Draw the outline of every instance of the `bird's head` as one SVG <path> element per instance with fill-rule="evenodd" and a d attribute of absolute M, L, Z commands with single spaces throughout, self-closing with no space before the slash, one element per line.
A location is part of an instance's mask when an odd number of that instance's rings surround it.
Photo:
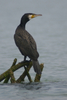
<path fill-rule="evenodd" d="M 41 14 L 36 14 L 30 13 L 29 12 L 28 17 L 29 20 L 36 17 L 41 16 L 43 15 Z"/>
<path fill-rule="evenodd" d="M 21 24 L 25 25 L 29 20 L 38 16 L 42 16 L 42 14 L 38 14 L 30 13 L 26 13 L 22 16 L 21 20 Z"/>

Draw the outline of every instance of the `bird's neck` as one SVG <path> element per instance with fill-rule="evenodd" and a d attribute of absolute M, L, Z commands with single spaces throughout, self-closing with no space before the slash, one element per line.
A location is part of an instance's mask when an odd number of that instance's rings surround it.
<path fill-rule="evenodd" d="M 30 20 L 28 18 L 22 17 L 21 19 L 20 26 L 25 29 L 25 27 L 26 23 Z"/>
<path fill-rule="evenodd" d="M 26 23 L 20 23 L 20 26 L 25 29 L 25 27 Z"/>

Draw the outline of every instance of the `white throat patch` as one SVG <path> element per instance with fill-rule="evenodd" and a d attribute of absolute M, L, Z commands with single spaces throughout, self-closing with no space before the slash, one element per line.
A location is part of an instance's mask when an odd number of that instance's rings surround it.
<path fill-rule="evenodd" d="M 30 15 L 28 16 L 29 20 L 32 19 L 32 15 Z"/>

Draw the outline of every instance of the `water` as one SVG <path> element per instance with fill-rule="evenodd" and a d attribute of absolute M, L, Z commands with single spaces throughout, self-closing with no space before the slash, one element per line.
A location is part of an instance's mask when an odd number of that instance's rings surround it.
<path fill-rule="evenodd" d="M 27 23 L 26 28 L 32 35 L 35 39 L 37 44 L 39 55 L 40 53 L 39 61 L 40 63 L 44 63 L 44 69 L 42 75 L 41 82 L 39 83 L 29 83 L 28 79 L 26 78 L 24 83 L 20 84 L 4 84 L 0 83 L 0 100 L 66 100 L 67 98 L 67 0 L 37 0 L 39 1 L 33 0 L 35 1 L 29 0 L 10 0 L 12 1 L 6 0 L 7 1 L 0 0 L 0 74 L 7 70 L 11 65 L 15 57 L 16 58 L 18 59 L 18 62 L 23 60 L 23 56 L 21 55 L 19 51 L 15 45 L 13 38 L 14 33 L 16 28 L 20 21 L 21 16 L 26 12 L 31 12 L 39 14 L 42 14 L 43 16 L 33 19 L 29 22 Z M 20 70 L 15 73 L 15 77 L 18 78 L 21 74 L 24 69 L 22 67 Z M 31 75 L 34 80 L 35 74 L 35 73 L 32 68 L 30 72 Z"/>

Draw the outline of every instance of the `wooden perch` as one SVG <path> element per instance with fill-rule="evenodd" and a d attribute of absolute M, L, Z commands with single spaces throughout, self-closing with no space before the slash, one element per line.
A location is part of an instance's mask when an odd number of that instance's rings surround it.
<path fill-rule="evenodd" d="M 7 71 L 0 75 L 0 82 L 6 78 L 6 77 L 10 76 L 9 72 L 10 70 L 11 69 L 13 72 L 19 69 L 20 68 L 25 66 L 26 64 L 28 66 L 30 62 L 32 66 L 32 62 L 26 61 L 27 62 L 23 62 L 16 64 L 18 65 L 11 66 L 11 68 L 9 69 Z"/>
<path fill-rule="evenodd" d="M 30 82 L 32 82 L 31 75 L 30 77 L 29 71 L 32 66 L 32 61 L 25 61 L 24 63 L 24 61 L 17 64 L 16 65 L 17 59 L 14 59 L 12 66 L 9 68 L 11 69 L 9 69 L 2 74 L 0 76 L 0 82 L 4 80 L 3 84 L 4 83 L 8 83 L 9 79 L 12 79 L 10 80 L 12 84 L 13 83 L 21 83 L 21 82 L 25 80 L 23 79 L 27 76 Z M 16 80 L 15 81 L 14 73 L 12 73 L 20 68 L 23 67 L 24 67 L 25 70 L 20 77 Z M 35 82 L 39 82 L 41 77 L 41 75 L 36 74 L 34 81 Z M 44 65 L 43 64 L 40 64 L 41 70 L 42 72 Z"/>
<path fill-rule="evenodd" d="M 17 79 L 16 83 L 20 83 L 22 80 L 23 82 L 26 75 L 26 71 L 24 71 L 21 76 Z M 31 61 L 27 67 L 27 71 L 29 72 L 29 71 L 32 66 L 32 62 Z M 30 77 L 30 82 L 32 82 L 32 79 Z"/>
<path fill-rule="evenodd" d="M 36 74 L 34 81 L 35 82 L 39 82 L 41 77 L 41 75 Z M 44 67 L 44 64 L 40 64 L 41 71 L 41 73 Z"/>
<path fill-rule="evenodd" d="M 8 83 L 8 82 L 10 78 L 10 70 L 9 72 L 9 76 L 5 78 L 5 79 L 3 83 Z M 15 58 L 11 67 L 15 65 L 17 61 L 17 59 Z"/>
<path fill-rule="evenodd" d="M 9 74 L 10 72 L 11 82 L 12 83 L 16 83 L 15 79 L 14 74 L 10 68 Z"/>
<path fill-rule="evenodd" d="M 8 82 L 10 78 L 10 76 L 9 76 L 7 77 L 6 77 L 3 83 L 8 83 Z"/>

